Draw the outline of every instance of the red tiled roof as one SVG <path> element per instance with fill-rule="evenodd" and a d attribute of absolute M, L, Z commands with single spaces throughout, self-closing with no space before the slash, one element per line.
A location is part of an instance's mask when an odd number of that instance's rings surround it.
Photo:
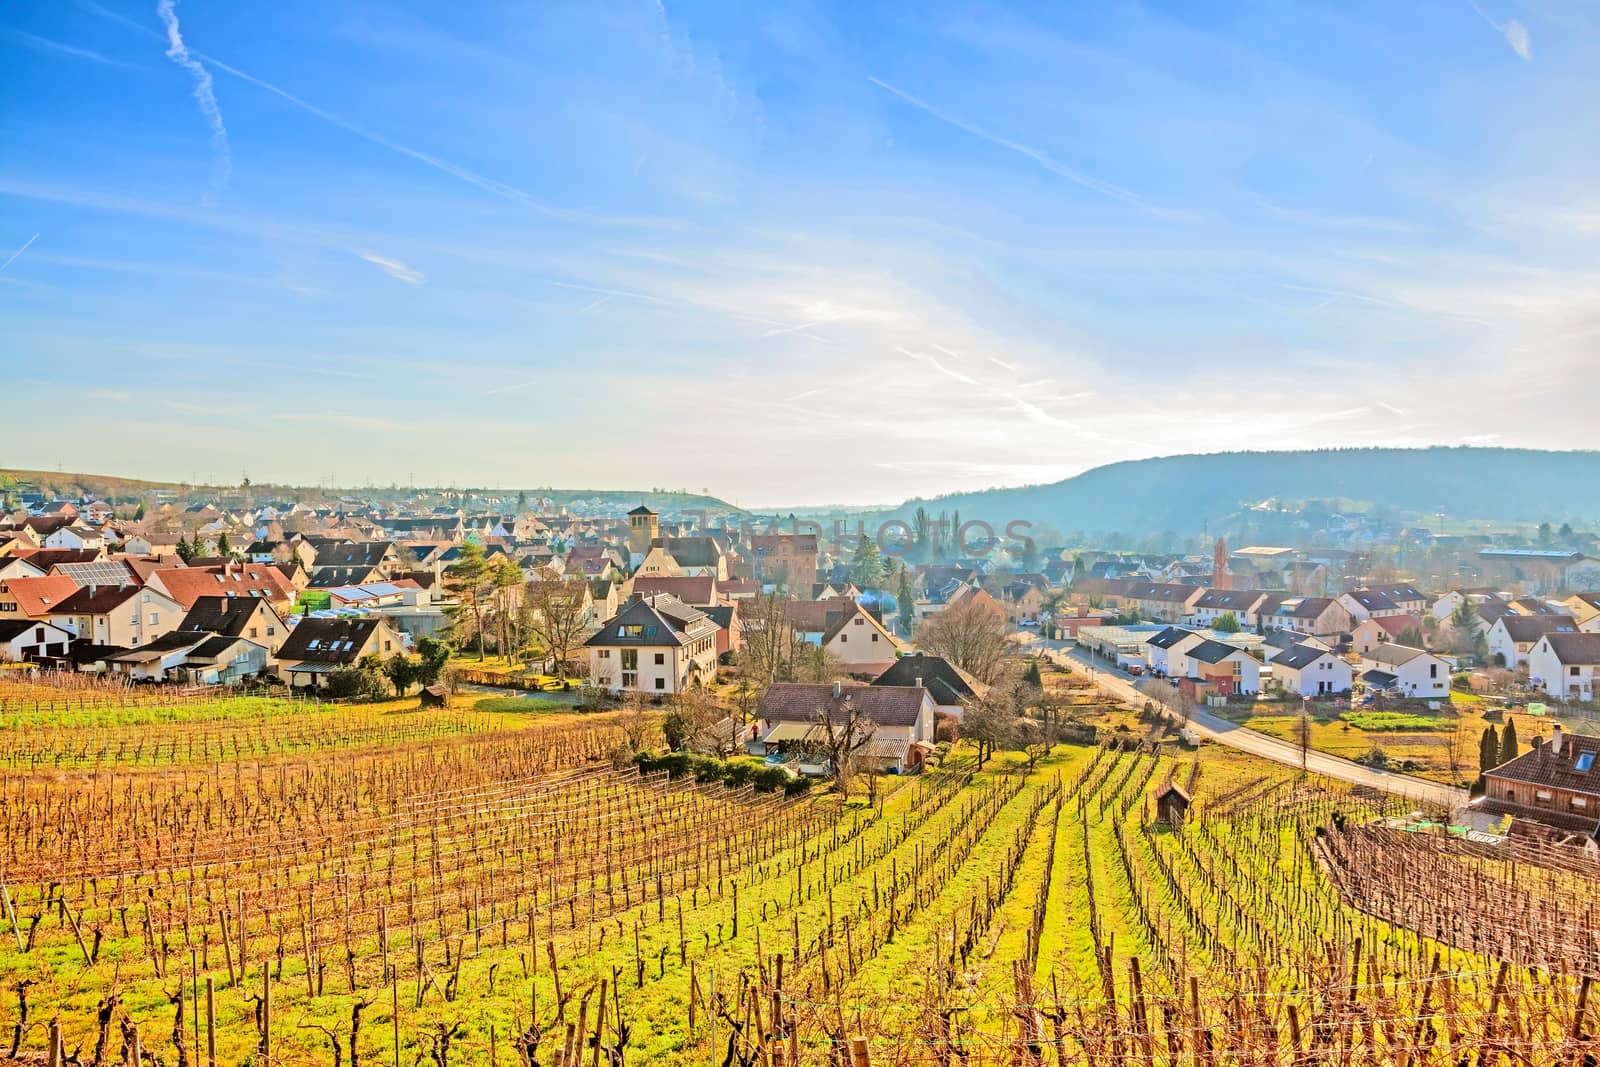
<path fill-rule="evenodd" d="M 913 686 L 880 686 L 861 683 L 840 683 L 840 697 L 834 698 L 832 683 L 778 683 L 771 686 L 758 705 L 757 717 L 774 722 L 816 722 L 825 709 L 831 717 L 840 718 L 851 704 L 865 712 L 874 723 L 886 726 L 909 726 L 915 724 L 927 694 L 925 689 Z"/>
<path fill-rule="evenodd" d="M 21 613 L 32 618 L 39 618 L 58 610 L 60 604 L 72 596 L 77 590 L 77 585 L 71 578 L 64 575 L 48 575 L 43 577 L 10 579 L 5 583 L 6 587 L 16 599 Z"/>

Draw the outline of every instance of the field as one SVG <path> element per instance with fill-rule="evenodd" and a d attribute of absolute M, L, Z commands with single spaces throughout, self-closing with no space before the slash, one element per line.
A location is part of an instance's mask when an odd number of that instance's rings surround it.
<path fill-rule="evenodd" d="M 1595 974 L 1594 914 L 1563 907 L 1595 874 L 1580 865 L 1529 877 L 1529 862 L 1451 852 L 1425 836 L 1369 828 L 1385 804 L 1216 747 L 1193 752 L 1135 745 L 1061 746 L 1031 770 L 1009 753 L 980 768 L 965 748 L 920 778 L 879 779 L 875 798 L 765 794 L 639 772 L 613 756 L 639 722 L 621 715 L 552 714 L 390 705 L 344 707 L 242 698 L 122 704 L 112 691 L 57 701 L 45 687 L 0 686 L 0 799 L 6 813 L 0 850 L 0 1056 L 40 1063 L 57 1039 L 65 1062 L 195 1064 L 220 1064 L 757 1064 L 846 1063 L 1226 1065 L 1564 1063 L 1597 1051 L 1586 974 Z M 1171 780 L 1195 797 L 1181 832 L 1156 824 L 1152 793 Z"/>
<path fill-rule="evenodd" d="M 1311 746 L 1316 750 L 1351 759 L 1359 759 L 1376 748 L 1382 750 L 1392 763 L 1425 778 L 1452 784 L 1468 785 L 1478 775 L 1478 745 L 1485 727 L 1491 724 L 1485 712 L 1497 712 L 1491 704 L 1463 699 L 1457 694 L 1443 711 L 1341 710 L 1313 703 L 1311 717 Z M 1285 740 L 1297 741 L 1299 706 L 1258 703 L 1253 713 L 1226 715 L 1232 721 Z M 1539 721 L 1514 713 L 1525 744 L 1537 731 Z M 1499 718 L 1492 723 L 1499 729 Z"/>

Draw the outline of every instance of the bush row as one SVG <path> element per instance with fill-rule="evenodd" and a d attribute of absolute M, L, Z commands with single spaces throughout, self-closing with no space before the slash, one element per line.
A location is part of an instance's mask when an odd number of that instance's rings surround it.
<path fill-rule="evenodd" d="M 782 766 L 769 766 L 760 760 L 748 759 L 722 760 L 685 751 L 674 751 L 661 754 L 642 752 L 636 754 L 633 760 L 643 774 L 664 770 L 674 779 L 689 775 L 699 782 L 722 781 L 728 788 L 739 788 L 751 783 L 759 793 L 783 790 L 788 796 L 807 792 L 813 786 L 810 779 L 794 775 Z"/>

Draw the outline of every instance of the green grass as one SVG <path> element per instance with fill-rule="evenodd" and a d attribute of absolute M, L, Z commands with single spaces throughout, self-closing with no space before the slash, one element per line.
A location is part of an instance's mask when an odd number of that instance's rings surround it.
<path fill-rule="evenodd" d="M 535 696 L 495 696 L 481 698 L 474 702 L 473 709 L 480 712 L 493 712 L 523 714 L 546 714 L 571 713 L 577 710 L 575 703 L 554 700 Z"/>
<path fill-rule="evenodd" d="M 1402 712 L 1380 711 L 1353 711 L 1342 714 L 1341 719 L 1355 728 L 1364 731 L 1435 730 L 1446 729 L 1451 725 L 1437 716 L 1433 716 Z"/>

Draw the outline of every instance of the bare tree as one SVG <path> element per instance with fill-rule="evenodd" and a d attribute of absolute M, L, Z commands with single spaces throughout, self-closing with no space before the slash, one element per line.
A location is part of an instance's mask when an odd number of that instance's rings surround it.
<path fill-rule="evenodd" d="M 1312 732 L 1310 716 L 1303 706 L 1295 727 L 1295 739 L 1299 749 L 1301 769 L 1303 773 L 1308 770 L 1309 754 L 1311 747 Z"/>
<path fill-rule="evenodd" d="M 987 698 L 976 701 L 966 710 L 961 722 L 961 736 L 977 745 L 980 768 L 995 750 L 1010 747 L 1015 737 L 1018 718 L 1013 704 L 1005 694 L 992 694 Z"/>
<path fill-rule="evenodd" d="M 861 752 L 870 745 L 876 733 L 876 727 L 869 715 L 847 696 L 832 698 L 817 715 L 818 729 L 813 731 L 833 770 L 835 782 L 841 794 L 847 797 Z"/>
<path fill-rule="evenodd" d="M 524 592 L 528 630 L 543 644 L 548 656 L 555 661 L 555 672 L 559 678 L 565 679 L 567 662 L 580 643 L 587 627 L 586 609 L 587 587 L 580 579 L 559 581 L 538 581 L 527 583 Z"/>
<path fill-rule="evenodd" d="M 1033 771 L 1040 760 L 1048 755 L 1060 741 L 1060 731 L 1056 724 L 1041 719 L 1029 717 L 1018 717 L 1015 722 L 1013 743 L 1025 758 L 1028 771 Z"/>
<path fill-rule="evenodd" d="M 917 629 L 917 645 L 925 651 L 940 656 L 985 683 L 995 682 L 1012 649 L 1011 632 L 1002 610 L 992 599 L 968 596 L 930 616 Z"/>

